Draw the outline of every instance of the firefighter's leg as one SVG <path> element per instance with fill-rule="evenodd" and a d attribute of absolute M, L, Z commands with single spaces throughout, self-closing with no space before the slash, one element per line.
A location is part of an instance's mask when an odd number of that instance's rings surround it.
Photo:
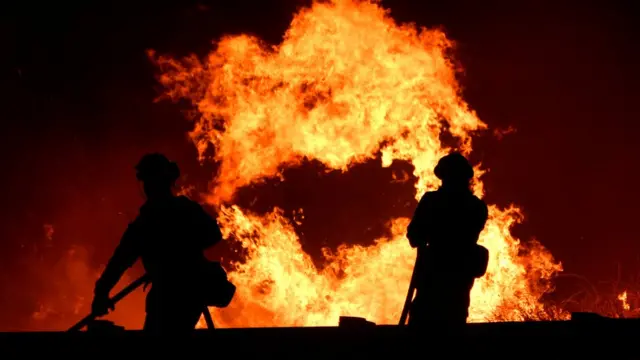
<path fill-rule="evenodd" d="M 417 329 L 423 328 L 427 325 L 428 321 L 428 305 L 423 297 L 417 296 L 411 304 L 409 315 L 409 319 L 408 324 L 410 328 Z"/>
<path fill-rule="evenodd" d="M 186 303 L 181 301 L 168 301 L 174 299 L 158 299 L 163 302 L 160 304 L 147 303 L 147 312 L 145 320 L 144 331 L 151 333 L 189 333 L 194 330 L 202 313 L 202 308 L 201 304 Z"/>
<path fill-rule="evenodd" d="M 200 317 L 202 311 L 189 309 L 180 309 L 178 310 L 147 313 L 145 321 L 144 330 L 149 333 L 172 333 L 176 334 L 183 333 L 189 333 L 194 331 Z"/>

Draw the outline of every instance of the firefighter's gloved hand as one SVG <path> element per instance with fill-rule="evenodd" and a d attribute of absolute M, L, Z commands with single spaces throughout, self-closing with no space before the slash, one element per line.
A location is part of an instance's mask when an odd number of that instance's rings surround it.
<path fill-rule="evenodd" d="M 103 316 L 109 313 L 110 309 L 112 311 L 116 308 L 107 295 L 99 295 L 95 294 L 92 304 L 92 313 L 97 316 Z"/>
<path fill-rule="evenodd" d="M 148 287 L 151 283 L 151 281 L 150 280 L 146 280 L 143 284 L 143 292 L 147 292 L 146 291 Z"/>

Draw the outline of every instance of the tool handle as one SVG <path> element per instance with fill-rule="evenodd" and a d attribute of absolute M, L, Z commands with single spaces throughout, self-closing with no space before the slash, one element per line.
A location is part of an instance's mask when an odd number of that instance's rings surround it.
<path fill-rule="evenodd" d="M 413 298 L 416 287 L 417 276 L 418 268 L 422 246 L 418 248 L 418 249 L 411 278 L 407 295 L 404 304 L 399 323 L 399 326 L 403 326 L 406 325 L 406 322 L 409 312 Z"/>
<path fill-rule="evenodd" d="M 203 315 L 205 319 L 205 321 L 209 330 L 214 330 L 215 328 L 211 315 L 207 306 L 204 306 Z"/>
<path fill-rule="evenodd" d="M 111 303 L 114 305 L 129 294 L 148 281 L 149 277 L 147 273 L 134 281 L 110 299 Z M 66 331 L 69 332 L 74 332 L 80 330 L 87 325 L 92 321 L 99 316 L 92 312 L 77 323 Z"/>

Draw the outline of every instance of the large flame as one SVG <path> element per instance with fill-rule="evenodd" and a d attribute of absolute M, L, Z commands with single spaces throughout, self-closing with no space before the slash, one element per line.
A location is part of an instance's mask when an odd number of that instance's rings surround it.
<path fill-rule="evenodd" d="M 405 238 L 407 218 L 390 219 L 391 237 L 378 239 L 372 247 L 342 245 L 335 252 L 325 251 L 326 265 L 319 270 L 302 249 L 291 223 L 278 208 L 264 216 L 228 204 L 238 189 L 279 175 L 282 168 L 299 165 L 307 159 L 320 161 L 329 169 L 347 171 L 351 165 L 377 160 L 386 168 L 395 160 L 410 162 L 414 168 L 416 199 L 440 184 L 431 171 L 439 158 L 451 150 L 440 140 L 443 133 L 455 137 L 462 152 L 470 153 L 472 132 L 487 128 L 461 98 L 455 68 L 448 55 L 453 45 L 441 31 L 396 24 L 378 4 L 364 1 L 338 0 L 315 3 L 296 14 L 280 46 L 268 46 L 248 35 L 224 36 L 204 61 L 193 56 L 180 60 L 164 57 L 154 58 L 161 71 L 160 80 L 171 99 L 188 98 L 196 109 L 195 128 L 190 134 L 204 161 L 210 147 L 221 166 L 206 200 L 219 209 L 219 220 L 226 238 L 238 240 L 248 255 L 230 271 L 230 278 L 238 287 L 237 297 L 227 309 L 212 312 L 219 326 L 298 326 L 337 325 L 339 315 L 361 316 L 378 323 L 397 323 L 416 256 Z M 491 252 L 488 273 L 473 286 L 470 321 L 518 320 L 548 318 L 539 298 L 550 289 L 549 278 L 562 268 L 543 247 L 536 243 L 525 248 L 509 231 L 522 217 L 517 207 L 501 208 L 490 206 L 490 218 L 480 240 Z M 477 195 L 484 195 L 479 170 L 474 189 Z"/>

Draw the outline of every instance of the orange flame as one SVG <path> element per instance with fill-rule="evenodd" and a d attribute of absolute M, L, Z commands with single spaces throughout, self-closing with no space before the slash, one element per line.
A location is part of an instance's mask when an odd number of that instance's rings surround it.
<path fill-rule="evenodd" d="M 625 291 L 618 295 L 617 299 L 621 302 L 623 309 L 623 310 L 628 311 L 630 310 L 630 305 L 629 305 L 627 297 L 628 297 L 626 289 Z"/>
<path fill-rule="evenodd" d="M 295 166 L 315 158 L 329 169 L 347 171 L 352 165 L 381 158 L 381 166 L 388 167 L 394 161 L 408 161 L 414 168 L 416 199 L 440 184 L 431 171 L 440 157 L 451 151 L 440 139 L 447 133 L 458 140 L 461 152 L 470 153 L 472 132 L 488 128 L 461 98 L 454 65 L 447 55 L 453 45 L 443 32 L 395 23 L 377 3 L 351 0 L 314 3 L 296 14 L 281 44 L 269 47 L 253 36 L 224 36 L 203 62 L 193 55 L 181 61 L 161 56 L 155 59 L 161 71 L 160 81 L 167 89 L 167 97 L 190 99 L 198 113 L 191 136 L 203 161 L 209 148 L 215 148 L 213 159 L 221 164 L 206 202 L 219 208 L 219 220 L 226 238 L 237 239 L 248 252 L 244 261 L 234 264 L 229 276 L 238 287 L 237 297 L 227 309 L 212 312 L 218 326 L 298 326 L 337 325 L 339 315 L 361 316 L 378 323 L 397 323 L 416 256 L 405 238 L 407 218 L 390 219 L 391 237 L 377 239 L 372 247 L 342 245 L 334 252 L 325 250 L 325 266 L 319 270 L 302 249 L 291 223 L 278 208 L 264 216 L 227 204 L 239 188 L 255 184 L 267 178 L 280 177 L 282 168 Z M 512 226 L 523 219 L 517 207 L 501 208 L 490 206 L 490 219 L 479 241 L 492 252 L 488 272 L 473 288 L 470 321 L 518 320 L 546 318 L 540 297 L 551 288 L 548 280 L 563 268 L 536 241 L 526 248 L 509 233 Z M 480 166 L 473 191 L 483 196 Z"/>

